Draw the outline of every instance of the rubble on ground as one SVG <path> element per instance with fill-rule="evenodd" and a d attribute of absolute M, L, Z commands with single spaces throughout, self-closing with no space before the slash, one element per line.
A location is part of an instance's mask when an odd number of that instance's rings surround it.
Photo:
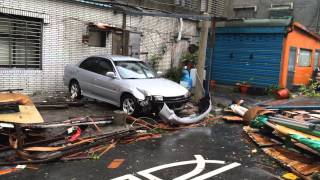
<path fill-rule="evenodd" d="M 162 133 L 166 131 L 173 131 L 188 128 L 206 126 L 221 117 L 208 116 L 211 109 L 211 103 L 199 107 L 189 102 L 187 112 L 181 111 L 179 115 L 186 116 L 183 118 L 194 117 L 202 113 L 201 117 L 191 123 L 169 123 L 166 121 L 157 121 L 147 117 L 135 118 L 120 112 L 114 112 L 113 114 L 101 116 L 85 116 L 71 117 L 65 120 L 48 122 L 43 120 L 36 107 L 47 110 L 54 109 L 63 109 L 72 106 L 82 106 L 83 103 L 67 101 L 63 102 L 51 102 L 45 101 L 33 103 L 29 97 L 18 93 L 4 93 L 0 95 L 2 107 L 0 115 L 1 121 L 0 125 L 1 129 L 0 137 L 1 141 L 0 154 L 0 175 L 17 171 L 26 168 L 32 168 L 34 164 L 44 164 L 58 161 L 62 162 L 89 159 L 98 159 L 110 150 L 120 144 L 125 144 L 152 138 L 160 138 Z M 112 124 L 117 124 L 126 125 L 120 130 L 111 132 L 106 128 Z M 21 107 L 32 107 L 32 111 L 22 111 Z M 6 119 L 3 117 L 11 117 Z"/>
<path fill-rule="evenodd" d="M 226 109 L 226 115 L 222 118 L 228 122 L 240 122 L 244 124 L 243 130 L 261 149 L 265 153 L 285 167 L 289 169 L 298 176 L 304 179 L 313 179 L 313 177 L 318 177 L 320 172 L 320 122 L 318 118 L 320 117 L 320 106 L 315 102 L 297 98 L 292 103 L 291 100 L 285 100 L 269 101 L 265 103 L 260 103 L 259 106 L 251 107 L 247 108 L 242 106 L 241 102 L 230 105 L 230 109 Z"/>

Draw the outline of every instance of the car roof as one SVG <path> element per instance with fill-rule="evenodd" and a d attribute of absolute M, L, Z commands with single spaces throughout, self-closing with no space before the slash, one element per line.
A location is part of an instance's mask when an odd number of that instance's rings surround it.
<path fill-rule="evenodd" d="M 95 57 L 99 57 L 109 59 L 113 61 L 140 61 L 142 60 L 132 57 L 128 56 L 116 55 L 95 55 Z"/>

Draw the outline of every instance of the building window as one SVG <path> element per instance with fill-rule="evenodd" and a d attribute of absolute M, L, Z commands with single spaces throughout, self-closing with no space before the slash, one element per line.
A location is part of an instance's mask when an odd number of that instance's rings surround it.
<path fill-rule="evenodd" d="M 94 47 L 106 47 L 106 41 L 107 35 L 106 31 L 104 31 L 92 26 L 90 26 L 89 29 L 89 34 L 88 45 Z"/>
<path fill-rule="evenodd" d="M 314 69 L 318 68 L 320 59 L 320 50 L 316 50 L 314 57 Z"/>
<path fill-rule="evenodd" d="M 271 7 L 269 8 L 274 9 L 293 9 L 294 5 L 293 2 L 289 2 L 291 3 L 279 4 L 271 4 Z"/>
<path fill-rule="evenodd" d="M 20 16 L 10 15 L 4 14 L 0 14 L 0 67 L 11 68 L 24 68 L 41 69 L 41 63 L 42 41 L 42 28 L 43 24 L 42 19 L 32 18 Z"/>
<path fill-rule="evenodd" d="M 234 10 L 236 19 L 237 18 L 255 18 L 256 16 L 257 7 L 255 6 L 245 6 L 243 7 L 235 7 Z"/>
<path fill-rule="evenodd" d="M 298 61 L 298 65 L 301 67 L 310 67 L 311 65 L 311 59 L 312 51 L 307 49 L 300 49 L 299 57 Z"/>
<path fill-rule="evenodd" d="M 269 10 L 269 16 L 271 19 L 286 18 L 293 17 L 293 2 L 285 4 L 271 4 L 271 6 Z"/>
<path fill-rule="evenodd" d="M 288 71 L 290 72 L 294 72 L 296 59 L 296 54 L 297 48 L 295 47 L 290 47 L 289 58 Z"/>

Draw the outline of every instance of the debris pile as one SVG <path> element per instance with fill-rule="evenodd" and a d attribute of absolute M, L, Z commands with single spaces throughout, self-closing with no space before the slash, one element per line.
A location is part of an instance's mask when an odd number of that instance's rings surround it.
<path fill-rule="evenodd" d="M 91 159 L 98 158 L 110 148 L 114 147 L 115 143 L 119 141 L 137 134 L 134 129 L 125 130 L 111 133 L 109 132 L 105 132 L 102 125 L 109 124 L 112 122 L 113 117 L 85 117 L 83 118 L 77 118 L 57 123 L 29 124 L 14 124 L 14 128 L 10 127 L 2 127 L 1 134 L 2 146 L 0 149 L 1 153 L 0 158 L 1 160 L 0 165 L 3 166 L 27 164 L 45 163 L 60 160 L 65 161 L 81 159 Z"/>
<path fill-rule="evenodd" d="M 135 141 L 161 137 L 160 131 L 172 131 L 185 128 L 204 126 L 217 118 L 209 118 L 200 123 L 173 127 L 167 124 L 155 122 L 152 124 L 142 119 L 138 119 L 130 116 L 127 117 L 127 122 L 131 124 L 131 127 L 125 130 L 110 133 L 104 130 L 105 125 L 112 123 L 115 117 L 111 116 L 102 116 L 100 117 L 82 117 L 70 119 L 62 122 L 39 123 L 31 124 L 15 124 L 11 126 L 2 125 L 0 137 L 2 143 L 0 149 L 0 166 L 5 166 L 48 163 L 55 161 L 67 161 L 85 159 L 95 159 L 99 158 L 118 143 L 130 143 Z"/>
<path fill-rule="evenodd" d="M 28 164 L 46 163 L 56 161 L 66 161 L 84 159 L 97 159 L 109 150 L 114 147 L 116 143 L 128 143 L 138 139 L 146 138 L 150 134 L 137 132 L 145 127 L 133 126 L 130 128 L 124 128 L 121 131 L 111 132 L 107 129 L 108 125 L 116 121 L 120 121 L 127 118 L 120 114 L 116 114 L 109 116 L 76 117 L 63 121 L 58 121 L 44 122 L 35 105 L 28 96 L 17 93 L 0 93 L 0 140 L 1 144 L 0 149 L 0 167 L 10 166 L 1 170 L 0 174 L 10 173 Z M 47 108 L 53 104 L 45 104 Z"/>
<path fill-rule="evenodd" d="M 307 104 L 303 105 L 287 105 L 289 104 L 276 105 L 280 102 L 273 102 L 250 108 L 241 107 L 242 101 L 237 102 L 239 103 L 232 104 L 227 112 L 234 114 L 222 117 L 227 121 L 233 121 L 241 122 L 245 125 L 243 129 L 254 142 L 268 155 L 300 177 L 304 179 L 311 179 L 319 176 L 320 170 L 320 119 L 320 106 Z"/>

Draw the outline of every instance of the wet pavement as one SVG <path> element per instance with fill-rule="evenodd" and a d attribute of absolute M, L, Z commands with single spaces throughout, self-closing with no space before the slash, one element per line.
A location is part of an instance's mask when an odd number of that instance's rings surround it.
<path fill-rule="evenodd" d="M 280 179 L 277 177 L 285 171 L 264 154 L 251 142 L 247 138 L 242 129 L 242 125 L 238 124 L 227 124 L 223 122 L 219 122 L 209 127 L 203 128 L 187 129 L 167 134 L 163 134 L 163 137 L 158 139 L 151 139 L 130 144 L 118 145 L 98 160 L 92 160 L 76 161 L 64 163 L 60 162 L 43 165 L 40 165 L 38 170 L 31 170 L 27 169 L 11 174 L 0 176 L 0 179 L 31 179 L 35 180 L 39 179 L 57 179 L 62 180 L 67 179 L 71 180 L 98 179 L 112 179 L 125 180 L 124 175 L 130 175 L 131 179 L 127 177 L 127 180 L 133 180 L 156 179 L 154 178 L 146 178 L 140 175 L 142 171 L 153 167 L 160 166 L 165 169 L 150 173 L 153 175 L 164 180 L 172 179 L 188 173 L 196 179 L 255 179 Z M 200 160 L 188 165 L 170 167 L 166 168 L 162 165 L 167 165 L 171 163 L 194 160 L 196 159 L 194 155 L 199 155 Z M 125 159 L 124 163 L 116 169 L 108 169 L 107 166 L 115 159 Z M 206 163 L 202 171 L 201 156 L 206 160 L 219 160 L 218 162 L 212 163 Z M 225 164 L 216 164 L 220 161 L 225 161 Z M 201 175 L 210 173 L 207 177 Z M 256 149 L 259 152 L 253 153 Z M 197 168 L 200 171 L 196 172 Z"/>

